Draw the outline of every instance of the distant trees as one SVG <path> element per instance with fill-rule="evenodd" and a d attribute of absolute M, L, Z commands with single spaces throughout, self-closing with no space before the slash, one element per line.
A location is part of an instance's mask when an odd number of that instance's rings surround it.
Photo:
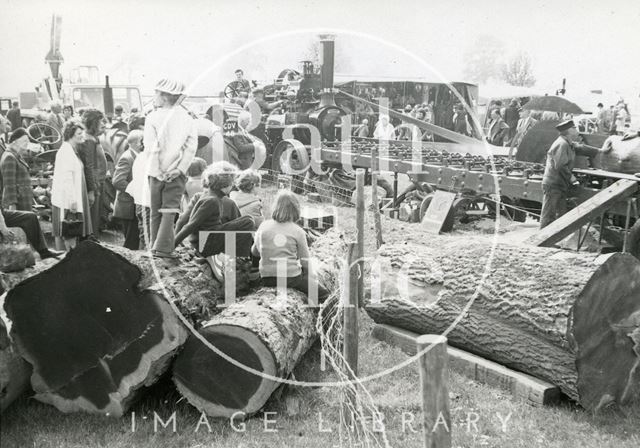
<path fill-rule="evenodd" d="M 484 84 L 491 79 L 497 80 L 501 77 L 500 66 L 500 62 L 503 58 L 505 53 L 505 48 L 503 42 L 491 35 L 480 35 L 476 41 L 464 51 L 464 76 L 469 80 Z"/>
<path fill-rule="evenodd" d="M 524 51 L 519 51 L 509 57 L 503 42 L 494 36 L 485 34 L 479 36 L 473 44 L 469 46 L 463 54 L 464 60 L 464 75 L 468 80 L 483 84 L 491 80 L 498 81 L 503 81 L 511 85 L 530 87 L 535 85 L 536 79 L 533 73 L 533 65 L 530 55 Z"/>
<path fill-rule="evenodd" d="M 521 50 L 504 64 L 503 64 L 501 73 L 504 81 L 511 85 L 518 86 L 531 87 L 535 85 L 536 79 L 533 75 L 532 70 L 532 63 L 529 54 Z"/>

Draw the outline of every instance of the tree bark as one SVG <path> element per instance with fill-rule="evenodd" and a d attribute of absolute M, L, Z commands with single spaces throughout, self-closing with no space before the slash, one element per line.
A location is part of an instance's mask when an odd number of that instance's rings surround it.
<path fill-rule="evenodd" d="M 122 416 L 142 388 L 152 384 L 168 369 L 171 359 L 186 340 L 188 333 L 168 301 L 180 303 L 181 308 L 205 315 L 215 309 L 215 296 L 212 291 L 220 287 L 208 270 L 190 260 L 187 253 L 179 260 L 161 260 L 150 258 L 143 252 L 134 252 L 120 247 L 83 242 L 58 263 L 39 263 L 30 270 L 2 276 L 2 284 L 7 291 L 4 308 L 11 323 L 11 335 L 20 353 L 33 367 L 31 382 L 36 399 L 53 405 L 63 412 L 83 411 L 116 416 Z"/>
<path fill-rule="evenodd" d="M 288 288 L 286 296 L 278 296 L 276 289 L 264 287 L 228 306 L 199 330 L 199 334 L 217 349 L 218 353 L 208 347 L 196 335 L 191 335 L 174 363 L 173 380 L 181 394 L 195 407 L 210 416 L 228 418 L 239 412 L 243 416 L 249 416 L 259 411 L 264 405 L 283 379 L 287 379 L 296 365 L 318 337 L 316 327 L 317 307 L 306 306 L 307 299 L 306 294 Z M 316 267 L 317 281 L 330 291 L 338 291 L 339 257 L 344 252 L 344 243 L 331 229 L 312 244 L 313 256 L 323 262 Z M 326 300 L 336 300 L 334 296 Z M 226 354 L 226 359 L 219 352 Z"/>
<path fill-rule="evenodd" d="M 29 379 L 31 372 L 31 367 L 18 353 L 8 334 L 5 322 L 0 316 L 0 412 L 4 411 L 14 400 L 28 390 L 29 386 Z"/>
<path fill-rule="evenodd" d="M 230 417 L 238 411 L 250 416 L 259 411 L 279 384 L 278 379 L 285 379 L 316 339 L 315 310 L 305 306 L 306 295 L 294 290 L 288 290 L 286 298 L 278 298 L 275 288 L 262 288 L 244 299 L 229 306 L 200 329 L 200 334 L 217 349 L 231 358 L 226 359 L 206 346 L 201 340 L 192 335 L 177 358 L 173 369 L 174 381 L 179 391 L 193 406 L 212 417 Z"/>
<path fill-rule="evenodd" d="M 498 245 L 493 252 L 490 242 L 434 237 L 428 246 L 391 245 L 382 247 L 377 258 L 381 266 L 382 288 L 381 300 L 371 299 L 365 310 L 378 323 L 390 324 L 419 333 L 443 333 L 452 345 L 548 381 L 589 409 L 597 409 L 612 403 L 624 404 L 639 396 L 640 372 L 640 263 L 629 254 L 615 253 L 600 265 L 594 263 L 594 256 L 526 246 Z"/>

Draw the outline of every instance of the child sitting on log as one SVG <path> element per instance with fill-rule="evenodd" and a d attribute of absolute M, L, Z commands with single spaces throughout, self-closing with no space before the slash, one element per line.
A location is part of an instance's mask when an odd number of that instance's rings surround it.
<path fill-rule="evenodd" d="M 207 164 L 205 160 L 199 157 L 195 157 L 190 165 L 187 173 L 188 177 L 185 187 L 185 191 L 184 195 L 185 207 L 193 197 L 196 194 L 202 191 L 202 175 L 207 167 Z"/>
<path fill-rule="evenodd" d="M 253 255 L 260 256 L 259 270 L 264 286 L 278 286 L 278 277 L 281 281 L 284 276 L 287 288 L 293 288 L 309 295 L 309 279 L 311 278 L 311 288 L 317 287 L 318 302 L 323 302 L 328 296 L 329 292 L 319 284 L 309 265 L 309 251 L 305 231 L 296 223 L 300 217 L 300 206 L 298 200 L 294 194 L 287 190 L 282 190 L 277 194 L 271 220 L 267 220 L 260 225 L 255 235 L 252 249 Z"/>
<path fill-rule="evenodd" d="M 204 231 L 251 231 L 255 229 L 255 224 L 251 216 L 242 216 L 235 203 L 227 196 L 231 189 L 237 174 L 237 168 L 228 162 L 215 162 L 203 173 L 203 186 L 206 190 L 195 195 L 187 208 L 178 219 L 175 230 L 176 234 L 176 245 L 181 243 L 188 236 L 193 246 L 199 250 L 199 232 Z M 214 238 L 210 235 L 205 243 L 203 248 L 200 252 L 202 256 L 207 257 L 214 254 L 213 250 Z"/>
<path fill-rule="evenodd" d="M 239 209 L 242 216 L 251 216 L 254 220 L 256 227 L 260 226 L 264 220 L 263 213 L 263 205 L 262 200 L 256 195 L 256 188 L 260 185 L 261 177 L 257 171 L 248 169 L 241 172 L 236 179 L 235 184 L 237 190 L 231 191 L 229 197 L 235 202 Z"/>

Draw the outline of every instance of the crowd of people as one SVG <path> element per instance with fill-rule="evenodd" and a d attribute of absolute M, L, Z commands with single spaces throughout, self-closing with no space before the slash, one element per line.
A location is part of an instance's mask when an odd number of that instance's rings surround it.
<path fill-rule="evenodd" d="M 105 115 L 96 109 L 84 110 L 81 116 L 64 116 L 58 105 L 52 106 L 52 122 L 63 136 L 56 150 L 51 181 L 51 221 L 56 250 L 48 248 L 33 207 L 33 197 L 29 165 L 22 159 L 28 150 L 30 138 L 23 126 L 12 130 L 10 119 L 0 119 L 0 143 L 3 152 L 0 164 L 2 219 L 0 223 L 0 235 L 8 237 L 10 227 L 23 227 L 31 244 L 42 258 L 57 257 L 84 240 L 99 240 L 99 214 L 108 178 L 117 192 L 113 205 L 113 219 L 120 223 L 124 238 L 124 246 L 132 250 L 148 250 L 153 257 L 177 259 L 176 246 L 187 242 L 204 258 L 217 255 L 219 250 L 212 235 L 201 242 L 201 232 L 255 232 L 252 256 L 264 283 L 268 285 L 280 285 L 284 274 L 287 286 L 308 292 L 309 279 L 313 274 L 308 262 L 309 254 L 306 233 L 297 223 L 300 217 L 300 205 L 294 194 L 281 190 L 275 199 L 271 217 L 267 216 L 258 192 L 261 181 L 259 173 L 231 160 L 209 164 L 196 156 L 197 140 L 196 120 L 184 109 L 178 106 L 185 89 L 184 83 L 164 78 L 157 84 L 153 111 L 144 117 L 123 118 L 121 109 L 112 117 L 111 127 L 126 134 L 127 149 L 118 156 L 112 168 L 108 166 L 100 135 L 104 134 L 107 123 Z M 319 298 L 324 298 L 329 294 L 320 287 Z"/>

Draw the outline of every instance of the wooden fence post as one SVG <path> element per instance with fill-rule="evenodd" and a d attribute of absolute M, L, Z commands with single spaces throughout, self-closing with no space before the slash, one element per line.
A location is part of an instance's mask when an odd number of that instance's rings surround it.
<path fill-rule="evenodd" d="M 347 265 L 344 271 L 343 279 L 342 301 L 343 311 L 343 354 L 345 362 L 350 369 L 348 373 L 349 380 L 354 381 L 358 373 L 358 337 L 359 333 L 358 316 L 359 311 L 357 290 L 358 286 L 357 250 L 356 243 L 350 243 L 348 247 L 347 256 Z M 347 401 L 344 405 L 345 414 L 348 422 L 351 422 L 351 411 L 355 406 L 355 397 L 352 392 L 352 389 L 347 389 Z"/>
<path fill-rule="evenodd" d="M 416 340 L 418 353 L 423 353 L 419 358 L 419 369 L 423 402 L 423 416 L 424 448 L 451 448 L 451 422 L 449 405 L 448 384 L 447 340 L 445 336 L 435 335 L 422 335 Z"/>
<path fill-rule="evenodd" d="M 357 302 L 358 306 L 363 306 L 364 288 L 364 228 L 365 206 L 364 190 L 365 170 L 359 168 L 356 172 L 356 228 L 357 232 L 356 243 L 356 256 L 358 273 L 357 292 Z"/>

